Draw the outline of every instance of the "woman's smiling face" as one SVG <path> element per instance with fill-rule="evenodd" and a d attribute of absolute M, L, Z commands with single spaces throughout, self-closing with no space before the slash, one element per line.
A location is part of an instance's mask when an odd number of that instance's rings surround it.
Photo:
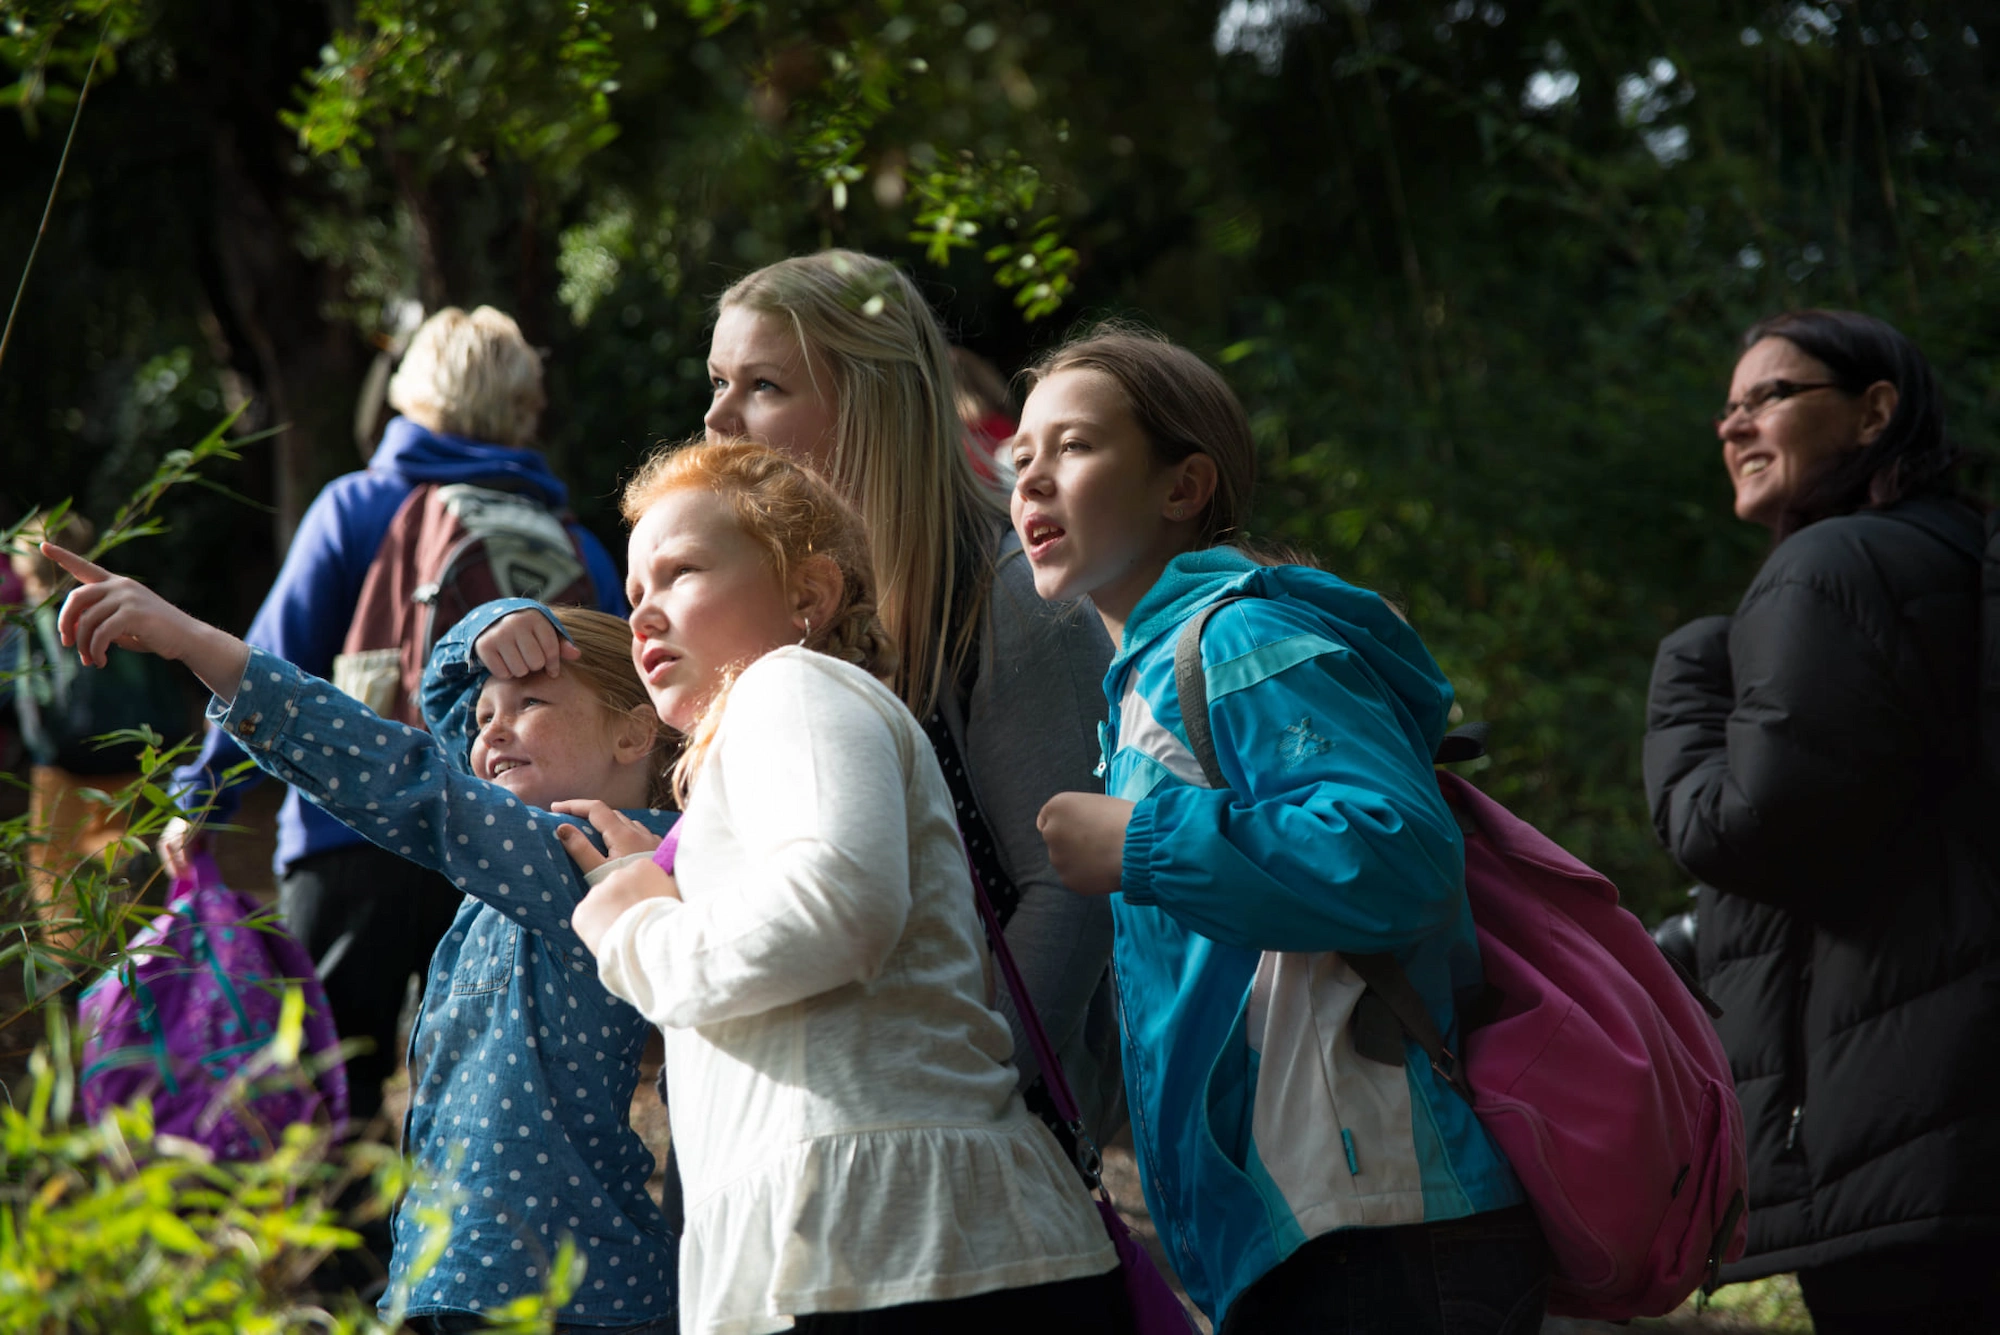
<path fill-rule="evenodd" d="M 632 529 L 628 551 L 628 584 L 635 665 L 661 720 L 681 732 L 691 729 L 726 676 L 776 648 L 801 640 L 802 629 L 766 552 L 740 528 L 725 499 L 712 491 L 691 487 L 669 492 L 652 503 Z"/>
<path fill-rule="evenodd" d="M 1777 527 L 1788 505 L 1843 455 L 1862 446 L 1866 406 L 1861 398 L 1828 384 L 1835 379 L 1830 368 L 1787 339 L 1773 336 L 1761 339 L 1742 355 L 1734 372 L 1727 402 L 1737 406 L 1717 426 L 1726 467 L 1735 490 L 1736 517 L 1768 527 Z M 1756 407 L 1759 399 L 1770 393 L 1776 382 L 1789 382 L 1790 387 L 1813 386 Z"/>

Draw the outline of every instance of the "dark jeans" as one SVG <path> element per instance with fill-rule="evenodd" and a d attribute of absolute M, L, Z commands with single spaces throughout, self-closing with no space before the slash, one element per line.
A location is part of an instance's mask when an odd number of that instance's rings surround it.
<path fill-rule="evenodd" d="M 1446 1222 L 1388 1228 L 1340 1230 L 1313 1238 L 1247 1289 L 1227 1311 L 1221 1335 L 1530 1335 L 1541 1329 L 1551 1264 L 1545 1241 L 1531 1211 L 1524 1205 Z"/>
<path fill-rule="evenodd" d="M 1993 1242 L 1973 1242 L 1899 1248 L 1797 1272 L 1802 1294 L 1818 1335 L 1983 1335 L 2000 1330 L 2000 1277 L 1992 1265 Z"/>
<path fill-rule="evenodd" d="M 1027 1287 L 1000 1290 L 955 1300 L 910 1304 L 868 1311 L 806 1314 L 796 1318 L 795 1335 L 1131 1335 L 1133 1327 L 1121 1271 L 1116 1268 L 1102 1275 Z"/>
<path fill-rule="evenodd" d="M 380 1111 L 383 1084 L 399 1063 L 396 1030 L 411 974 L 417 975 L 421 994 L 431 956 L 462 902 L 462 894 L 441 875 L 370 844 L 360 844 L 304 858 L 291 865 L 279 884 L 279 908 L 286 925 L 313 959 L 326 991 L 334 1025 L 341 1039 L 372 1040 L 372 1050 L 346 1059 L 352 1124 L 362 1126 Z"/>

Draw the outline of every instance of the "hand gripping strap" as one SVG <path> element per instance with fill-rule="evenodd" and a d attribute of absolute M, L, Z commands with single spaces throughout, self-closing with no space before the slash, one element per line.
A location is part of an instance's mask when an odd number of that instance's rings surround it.
<path fill-rule="evenodd" d="M 1422 998 L 1393 954 L 1344 954 L 1340 956 L 1368 987 L 1357 1006 L 1351 1027 L 1358 1051 L 1365 1057 L 1392 1065 L 1404 1064 L 1398 1027 L 1422 1048 L 1438 1076 L 1470 1103 L 1473 1097 L 1458 1057 L 1448 1046 Z M 1247 595 L 1231 594 L 1210 603 L 1185 623 L 1174 648 L 1176 692 L 1188 743 L 1211 788 L 1226 789 L 1230 786 L 1222 774 L 1213 742 L 1200 637 L 1212 614 Z"/>

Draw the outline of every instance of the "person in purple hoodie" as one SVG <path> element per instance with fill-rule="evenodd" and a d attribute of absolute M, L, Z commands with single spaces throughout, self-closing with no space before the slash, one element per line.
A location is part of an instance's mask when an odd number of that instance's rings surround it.
<path fill-rule="evenodd" d="M 470 483 L 530 494 L 560 512 L 569 494 L 540 453 L 529 448 L 545 401 L 540 360 L 511 317 L 488 306 L 471 311 L 442 308 L 419 328 L 388 390 L 396 411 L 367 467 L 329 482 L 307 509 L 276 580 L 244 639 L 320 678 L 331 678 L 367 575 L 397 512 L 417 485 Z M 274 862 L 282 917 L 317 963 L 339 1035 L 371 1042 L 372 1049 L 348 1059 L 353 1123 L 365 1126 L 380 1110 L 383 1081 L 397 1066 L 396 1027 L 412 975 L 421 989 L 428 961 L 459 906 L 462 894 L 438 874 L 376 846 L 293 791 L 282 803 Z M 176 772 L 176 799 L 214 824 L 231 820 L 245 792 L 263 777 L 227 733 L 211 724 L 198 757 Z M 601 611 L 625 617 L 622 573 L 596 537 L 572 524 Z M 168 871 L 179 874 L 200 831 L 178 820 L 164 832 L 159 852 Z"/>

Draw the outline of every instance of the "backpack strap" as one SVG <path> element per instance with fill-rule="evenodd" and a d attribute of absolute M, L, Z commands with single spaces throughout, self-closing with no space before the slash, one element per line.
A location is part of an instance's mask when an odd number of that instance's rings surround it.
<path fill-rule="evenodd" d="M 1230 787 L 1222 774 L 1214 747 L 1208 713 L 1205 671 L 1201 656 L 1200 639 L 1206 624 L 1216 612 L 1248 595 L 1232 594 L 1218 599 L 1204 607 L 1185 623 L 1177 639 L 1175 651 L 1175 678 L 1177 695 L 1189 746 L 1211 788 L 1224 789 Z"/>
<path fill-rule="evenodd" d="M 1420 1046 L 1437 1075 L 1470 1104 L 1472 1093 L 1457 1055 L 1451 1050 L 1423 1000 L 1398 961 L 1390 953 L 1353 954 L 1342 952 L 1341 957 L 1363 981 L 1367 989 L 1358 1001 L 1350 1028 L 1357 1050 L 1365 1057 L 1390 1065 L 1404 1065 L 1403 1033 Z M 1209 717 L 1205 670 L 1201 660 L 1200 636 L 1215 611 L 1248 595 L 1232 594 L 1210 603 L 1184 624 L 1175 646 L 1175 676 L 1177 697 L 1190 748 L 1211 788 L 1228 789 L 1215 752 Z M 1483 735 L 1468 739 L 1468 744 L 1483 747 Z"/>

